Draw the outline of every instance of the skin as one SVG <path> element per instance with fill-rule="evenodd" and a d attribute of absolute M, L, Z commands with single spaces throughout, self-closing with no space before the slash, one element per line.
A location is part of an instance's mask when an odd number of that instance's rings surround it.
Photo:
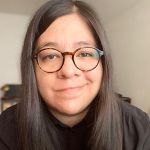
<path fill-rule="evenodd" d="M 63 67 L 58 72 L 52 73 L 47 73 L 43 71 L 39 68 L 36 63 L 36 75 L 40 94 L 47 105 L 52 114 L 60 121 L 65 124 L 71 127 L 80 122 L 84 118 L 88 111 L 91 103 L 97 94 L 100 88 L 103 71 L 101 61 L 99 64 L 93 71 L 84 72 L 76 68 L 74 64 L 70 55 L 65 56 L 65 61 Z M 37 48 L 39 49 L 48 47 L 52 47 L 64 52 L 66 51 L 71 52 L 75 51 L 78 47 L 89 46 L 96 47 L 96 43 L 92 33 L 82 17 L 75 13 L 60 17 L 53 22 L 45 31 L 39 38 L 37 41 Z"/>

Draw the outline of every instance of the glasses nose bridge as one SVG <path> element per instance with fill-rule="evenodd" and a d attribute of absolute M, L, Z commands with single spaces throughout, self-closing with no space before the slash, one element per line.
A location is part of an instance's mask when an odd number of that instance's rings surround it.
<path fill-rule="evenodd" d="M 66 55 L 71 55 L 73 59 L 74 53 L 75 52 L 63 52 L 62 54 L 64 58 Z"/>
<path fill-rule="evenodd" d="M 67 55 L 71 55 L 72 57 L 71 56 L 73 63 L 74 61 L 74 56 L 75 52 L 63 52 L 62 55 L 65 62 L 65 56 Z"/>
<path fill-rule="evenodd" d="M 76 65 L 74 61 L 74 56 L 75 52 L 64 52 L 62 53 L 61 53 L 63 57 L 63 62 L 62 67 L 64 65 L 65 59 L 66 54 L 67 55 L 71 55 L 71 58 L 74 65 L 76 66 Z"/>

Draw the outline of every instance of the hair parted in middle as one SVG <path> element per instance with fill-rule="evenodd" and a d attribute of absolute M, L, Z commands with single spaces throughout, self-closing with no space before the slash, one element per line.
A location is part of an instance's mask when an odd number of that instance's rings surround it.
<path fill-rule="evenodd" d="M 92 123 L 92 129 L 91 135 L 89 139 L 89 147 L 93 150 L 122 150 L 122 128 L 120 112 L 119 102 L 113 91 L 112 76 L 112 66 L 109 45 L 108 47 L 106 35 L 103 28 L 95 12 L 85 2 L 68 0 L 51 0 L 46 3 L 36 12 L 31 21 L 28 28 L 24 42 L 21 59 L 21 74 L 23 87 L 22 94 L 22 100 L 19 105 L 18 110 L 18 119 L 20 148 L 23 150 L 52 150 L 59 149 L 61 150 L 61 146 L 59 144 L 59 137 L 54 126 L 50 123 L 48 110 L 39 93 L 36 78 L 34 64 L 32 57 L 35 52 L 37 41 L 40 35 L 59 17 L 75 13 L 82 17 L 89 27 L 93 34 L 98 48 L 104 51 L 104 55 L 102 58 L 103 75 L 102 80 L 101 87 L 96 97 L 93 101 L 91 105 L 90 112 L 91 110 L 90 116 Z M 50 124 L 50 128 L 48 124 Z"/>

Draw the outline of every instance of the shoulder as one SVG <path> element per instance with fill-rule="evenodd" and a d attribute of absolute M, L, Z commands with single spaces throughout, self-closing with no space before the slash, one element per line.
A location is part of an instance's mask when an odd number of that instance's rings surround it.
<path fill-rule="evenodd" d="M 150 120 L 148 116 L 145 112 L 138 108 L 129 104 L 126 102 L 122 102 L 121 106 L 122 108 L 122 113 L 123 131 L 123 137 L 125 149 L 129 149 L 128 150 L 132 149 L 136 149 L 149 150 L 146 148 L 150 147 Z"/>
<path fill-rule="evenodd" d="M 130 119 L 134 120 L 138 122 L 141 122 L 143 124 L 144 123 L 145 125 L 145 123 L 149 124 L 149 118 L 147 114 L 142 110 L 138 108 L 137 107 L 130 104 L 126 102 L 122 102 L 122 106 L 121 104 L 122 110 L 123 118 L 127 120 Z"/>
<path fill-rule="evenodd" d="M 0 146 L 3 143 L 4 144 L 8 147 L 16 147 L 17 137 L 17 128 L 16 111 L 17 107 L 16 109 L 17 106 L 13 106 L 9 108 L 3 112 L 2 113 L 0 116 L 0 143 L 1 141 Z"/>
<path fill-rule="evenodd" d="M 16 120 L 16 107 L 18 106 L 14 105 L 16 106 L 13 106 L 9 108 L 3 112 L 2 113 L 0 116 L 0 130 L 7 128 L 8 130 L 8 127 L 12 127 Z"/>
<path fill-rule="evenodd" d="M 2 112 L 0 116 L 0 121 L 6 121 L 7 119 L 7 121 L 12 119 L 12 117 L 13 119 L 16 112 L 17 106 L 18 105 L 15 105 L 11 107 Z"/>
<path fill-rule="evenodd" d="M 142 110 L 137 107 L 130 104 L 126 102 L 122 102 L 121 105 L 123 114 L 127 117 L 130 117 L 134 118 L 138 120 L 142 120 L 146 117 L 148 117 L 146 113 Z"/>

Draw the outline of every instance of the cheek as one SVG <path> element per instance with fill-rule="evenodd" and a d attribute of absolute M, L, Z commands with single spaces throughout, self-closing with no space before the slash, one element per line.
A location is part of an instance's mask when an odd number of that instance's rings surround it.
<path fill-rule="evenodd" d="M 54 85 L 54 80 L 55 82 L 54 76 L 51 74 L 46 73 L 41 70 L 37 68 L 36 71 L 36 75 L 38 87 L 40 93 L 43 98 L 43 96 L 46 97 L 43 95 L 47 95 L 48 92 L 50 94 L 53 87 L 52 85 Z"/>
<path fill-rule="evenodd" d="M 95 69 L 90 72 L 89 71 L 87 77 L 90 82 L 91 82 L 94 87 L 92 88 L 97 89 L 98 89 L 98 91 L 101 85 L 102 76 L 103 76 L 102 64 L 99 64 Z"/>
<path fill-rule="evenodd" d="M 102 66 L 100 65 L 98 65 L 94 70 L 87 72 L 85 76 L 86 76 L 86 80 L 87 79 L 89 84 L 88 85 L 88 90 L 86 91 L 87 95 L 86 93 L 87 100 L 88 98 L 92 103 L 92 101 L 96 96 L 98 93 L 101 86 L 101 84 L 103 73 Z"/>

